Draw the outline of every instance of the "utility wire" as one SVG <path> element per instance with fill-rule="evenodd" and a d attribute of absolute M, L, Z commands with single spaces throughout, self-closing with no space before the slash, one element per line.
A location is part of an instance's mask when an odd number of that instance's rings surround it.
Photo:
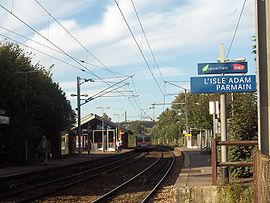
<path fill-rule="evenodd" d="M 147 37 L 143 26 L 141 21 L 137 10 L 135 4 L 133 0 L 131 0 L 132 4 L 134 10 L 138 21 L 141 28 L 142 34 L 143 32 L 143 37 L 144 37 L 147 43 L 148 47 L 150 51 L 156 67 L 157 67 L 158 70 L 161 78 L 162 78 L 163 82 L 165 81 L 163 76 L 160 70 L 160 68 L 157 61 L 155 57 L 149 41 Z M 164 101 L 166 96 L 165 87 L 165 83 L 164 85 L 164 95 L 163 93 Z"/>
<path fill-rule="evenodd" d="M 60 23 L 46 8 L 37 0 L 34 1 L 49 15 L 49 16 L 68 33 L 81 47 L 97 61 L 108 71 L 115 75 L 115 72 L 112 71 L 103 63 L 92 53 L 78 40 L 75 36 Z"/>
<path fill-rule="evenodd" d="M 134 104 L 131 102 L 130 98 L 128 98 L 129 101 L 133 108 L 136 112 L 138 116 L 139 117 L 140 117 L 140 113 L 138 112 Z"/>
<path fill-rule="evenodd" d="M 109 91 L 106 91 L 113 87 L 123 82 L 129 78 L 131 78 L 135 75 L 132 76 L 129 76 L 126 78 L 118 82 L 103 90 L 95 94 L 87 99 L 86 98 L 86 102 L 82 104 L 82 105 L 87 103 L 92 100 L 97 98 L 103 96 L 108 93 L 112 93 L 113 91 L 117 90 L 122 87 L 127 85 L 126 83 L 113 89 Z M 78 69 L 81 70 L 79 67 L 74 66 L 74 65 L 69 63 L 65 61 L 50 55 L 43 52 L 34 48 L 24 44 L 11 38 L 0 33 L 0 37 L 1 36 L 17 43 L 22 45 L 26 47 L 34 50 L 40 53 L 50 57 L 61 62 Z M 111 78 L 107 78 L 105 79 L 109 79 Z M 105 80 L 104 78 L 103 80 Z M 133 96 L 132 94 L 131 96 Z"/>
<path fill-rule="evenodd" d="M 140 25 L 143 35 L 147 43 L 148 47 L 149 48 L 154 61 L 156 66 L 158 69 L 160 75 L 163 81 L 164 81 L 164 78 L 160 70 L 160 68 L 154 55 L 148 39 L 145 33 L 144 29 L 142 25 L 142 23 L 140 19 L 135 5 L 133 0 L 131 0 L 133 8 L 136 14 L 136 16 Z"/>
<path fill-rule="evenodd" d="M 35 48 L 18 41 L 19 40 L 16 40 L 12 38 L 0 33 L 0 37 L 1 36 L 5 39 L 7 39 L 23 46 L 27 48 L 31 49 L 35 51 L 51 58 L 67 65 L 77 69 L 83 71 L 87 73 L 88 71 L 89 70 L 84 70 L 79 67 L 67 62 L 66 61 L 51 55 L 39 50 Z M 101 81 L 103 81 L 103 82 L 114 78 L 110 77 L 112 78 L 102 78 Z M 121 76 L 124 77 L 130 77 L 128 76 Z"/>
<path fill-rule="evenodd" d="M 37 52 L 49 57 L 53 59 L 61 62 L 67 65 L 75 68 L 85 72 L 85 70 L 80 68 L 81 67 L 78 67 L 74 65 L 63 60 L 48 54 L 35 48 L 22 43 L 18 41 L 7 36 L 0 33 L 0 37 L 1 35 L 2 37 L 10 40 L 27 48 L 29 48 Z"/>
<path fill-rule="evenodd" d="M 86 72 L 87 69 L 91 74 L 100 79 L 103 80 L 103 79 L 90 70 L 86 67 L 81 64 L 80 62 L 75 59 L 69 54 L 67 53 L 62 49 L 54 43 L 52 42 L 41 34 L 35 29 L 20 18 L 16 15 L 10 11 L 5 7 L 1 4 L 0 3 L 0 7 L 10 14 L 19 21 L 34 32 L 36 33 L 51 44 L 59 50 L 65 55 L 70 58 L 78 64 L 84 68 L 80 68 L 81 71 Z M 106 84 L 111 85 L 108 82 L 104 81 Z M 125 98 L 126 96 L 121 93 L 119 94 L 123 95 Z M 99 62 L 103 65 L 104 65 L 101 61 Z M 87 52 L 92 55 L 88 50 Z M 93 56 L 94 58 L 96 57 L 94 56 Z M 97 60 L 99 61 L 98 58 Z M 52 15 L 51 17 L 53 17 Z"/>
<path fill-rule="evenodd" d="M 191 91 L 189 89 L 182 87 L 178 85 L 172 83 L 168 81 L 164 81 L 167 83 L 173 86 L 180 88 L 184 90 Z"/>
<path fill-rule="evenodd" d="M 244 0 L 242 8 L 237 22 L 233 36 L 231 41 L 230 44 L 228 51 L 225 58 L 228 58 L 229 55 L 233 44 L 234 40 L 236 36 L 236 34 L 238 30 L 239 25 L 240 23 L 244 8 L 245 8 L 246 0 Z"/>
<path fill-rule="evenodd" d="M 1 28 L 16 35 L 21 37 L 25 39 L 33 42 L 37 44 L 47 48 L 51 50 L 61 54 L 64 55 L 65 55 L 64 53 L 60 51 L 45 44 L 39 42 L 23 35 L 11 30 L 0 25 L 0 29 Z M 72 56 L 72 58 L 82 63 L 90 65 L 94 67 L 99 68 L 105 70 L 109 71 L 107 69 L 101 66 L 100 66 L 90 63 L 78 58 Z M 114 71 L 111 71 L 110 69 L 110 71 L 114 76 L 119 78 L 123 75 Z M 25 46 L 27 46 L 26 44 Z"/>
<path fill-rule="evenodd" d="M 114 84 L 109 87 L 108 87 L 97 93 L 85 100 L 87 101 L 87 102 L 92 100 L 92 98 L 102 93 L 115 86 L 125 81 L 131 77 L 135 76 L 133 75 L 131 76 L 130 76 Z M 126 85 L 125 83 L 124 85 Z"/>
<path fill-rule="evenodd" d="M 123 84 L 123 85 L 117 87 L 109 91 L 106 91 L 101 94 L 100 93 L 100 92 L 96 94 L 96 96 L 89 97 L 89 98 L 85 100 L 85 102 L 81 104 L 81 106 L 97 98 L 104 96 L 104 95 L 112 92 L 121 88 L 127 84 Z M 109 87 L 110 88 L 113 86 Z"/>
<path fill-rule="evenodd" d="M 97 61 L 108 71 L 112 73 L 113 75 L 117 77 L 117 75 L 115 74 L 122 75 L 120 74 L 110 70 L 107 66 L 103 63 L 92 53 L 80 42 L 77 38 L 62 25 L 48 10 L 37 0 L 34 1 L 37 3 L 48 15 L 49 13 L 49 16 L 63 28 L 77 43 L 89 54 Z"/>
<path fill-rule="evenodd" d="M 140 47 L 140 45 L 139 45 L 137 40 L 136 39 L 134 34 L 131 29 L 131 28 L 126 19 L 117 1 L 115 0 L 114 1 L 118 8 L 120 12 L 122 17 L 123 17 L 123 19 L 125 22 L 137 46 L 144 60 L 144 61 L 148 68 L 155 82 L 159 89 L 163 96 L 164 94 L 160 86 L 157 81 L 157 80 L 154 75 L 153 72 L 150 67 L 142 50 Z"/>
<path fill-rule="evenodd" d="M 100 77 L 83 65 L 78 61 L 71 56 L 71 55 L 67 53 L 61 48 L 57 45 L 48 39 L 40 33 L 35 29 L 20 18 L 16 15 L 13 13 L 12 13 L 5 7 L 1 4 L 0 3 L 0 7 L 7 11 L 9 13 L 18 20 L 30 29 L 36 33 L 51 44 L 59 50 L 65 55 L 70 58 L 75 62 L 84 68 L 80 71 L 86 72 L 87 69 L 89 73 L 90 73 L 97 78 L 101 79 L 102 80 L 107 84 L 110 85 L 109 83 L 105 81 Z"/>
<path fill-rule="evenodd" d="M 0 3 L 0 7 L 7 11 L 9 13 L 18 20 L 30 29 L 36 33 L 41 37 L 51 44 L 59 50 L 65 55 L 67 56 L 77 63 L 84 68 L 85 68 L 81 63 L 76 60 L 70 55 L 64 51 L 64 50 L 54 43 L 48 39 L 40 33 L 35 29 L 20 18 L 16 15 L 13 13 L 12 13 L 5 7 L 1 4 Z M 96 74 L 95 74 L 91 71 L 94 76 L 96 76 Z M 82 69 L 82 71 L 85 71 L 85 69 Z"/>

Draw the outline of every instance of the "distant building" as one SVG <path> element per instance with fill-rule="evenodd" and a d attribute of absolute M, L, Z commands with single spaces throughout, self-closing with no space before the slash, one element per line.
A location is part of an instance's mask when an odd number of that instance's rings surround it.
<path fill-rule="evenodd" d="M 128 135 L 134 134 L 133 133 L 117 123 L 112 122 L 99 116 L 95 114 L 90 114 L 81 119 L 81 127 L 82 131 L 81 142 L 81 146 L 83 150 L 87 150 L 88 148 L 88 143 L 90 144 L 89 148 L 93 151 L 99 151 L 97 150 L 104 151 L 115 151 L 116 149 L 116 141 L 119 141 L 121 148 L 127 148 L 128 146 Z M 74 142 L 76 143 L 76 147 L 77 149 L 79 144 L 78 141 L 78 136 L 76 136 Z M 72 129 L 76 135 L 77 135 L 77 126 Z M 103 130 L 102 128 L 103 125 Z M 103 134 L 103 139 L 102 137 Z"/>

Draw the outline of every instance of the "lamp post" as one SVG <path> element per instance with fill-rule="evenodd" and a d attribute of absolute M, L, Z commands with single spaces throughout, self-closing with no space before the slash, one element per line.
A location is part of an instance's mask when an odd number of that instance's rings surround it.
<path fill-rule="evenodd" d="M 24 96 L 25 106 L 25 121 L 26 125 L 24 126 L 25 128 L 25 144 L 24 142 L 25 146 L 25 163 L 27 163 L 29 162 L 28 143 L 28 100 L 27 102 L 28 98 L 28 74 L 39 72 L 38 70 L 33 70 L 29 71 L 18 71 L 14 73 L 17 74 L 24 74 L 25 76 L 25 92 Z"/>
<path fill-rule="evenodd" d="M 101 116 L 102 120 L 102 145 L 103 153 L 105 151 L 104 148 L 105 148 L 104 139 L 104 118 L 103 117 L 104 113 L 104 109 L 108 109 L 111 107 L 107 106 L 98 106 L 95 108 L 103 110 L 102 111 L 102 118 Z M 107 135 L 108 137 L 108 132 Z M 108 143 L 107 144 L 108 146 Z M 107 150 L 107 147 L 106 148 Z"/>

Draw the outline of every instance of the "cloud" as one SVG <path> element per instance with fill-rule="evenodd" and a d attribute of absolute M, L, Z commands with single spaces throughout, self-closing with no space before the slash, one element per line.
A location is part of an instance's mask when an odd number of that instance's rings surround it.
<path fill-rule="evenodd" d="M 0 3 L 3 6 L 9 11 L 27 23 L 34 27 L 38 27 L 41 23 L 45 23 L 45 25 L 48 25 L 48 22 L 52 21 L 48 14 L 38 5 L 38 3 L 33 0 L 15 1 L 7 1 L 1 0 Z M 43 1 L 39 0 L 40 3 L 51 13 L 57 18 L 67 17 L 72 16 L 77 13 L 81 12 L 85 9 L 90 8 L 93 4 L 88 0 L 78 0 L 76 1 L 68 0 L 64 3 L 61 1 L 55 1 L 51 0 L 47 1 Z M 2 8 L 1 8 L 3 12 L 1 12 L 2 16 L 5 16 L 0 18 L 0 24 L 5 27 L 8 27 L 16 31 L 20 30 L 24 30 L 25 26 L 15 18 Z"/>
<path fill-rule="evenodd" d="M 229 39 L 232 35 L 236 20 L 239 14 L 239 9 L 231 9 L 231 1 L 212 1 L 208 0 L 198 1 L 193 1 L 193 3 L 183 5 L 176 1 L 171 0 L 169 4 L 175 3 L 176 7 L 168 8 L 165 1 L 161 1 L 150 10 L 151 1 L 137 1 L 138 9 L 143 8 L 144 13 L 141 14 L 141 19 L 144 25 L 146 33 L 153 50 L 159 61 L 166 61 L 170 59 L 170 54 L 173 58 L 176 50 L 183 55 L 196 51 L 201 50 L 206 46 L 220 43 L 221 39 Z M 68 17 L 60 22 L 79 40 L 86 48 L 103 62 L 111 66 L 130 65 L 144 62 L 120 15 L 117 6 L 109 3 L 106 9 L 99 24 L 80 25 L 76 20 Z M 76 42 L 59 26 L 55 23 L 51 23 L 49 29 L 45 27 L 39 31 L 45 36 L 49 35 L 49 39 L 67 52 L 75 56 L 79 52 L 80 58 L 94 64 L 99 65 L 91 55 L 87 55 L 86 51 Z M 123 1 L 119 3 L 123 10 L 131 27 L 134 32 L 138 42 L 142 45 L 142 49 L 147 58 L 151 58 L 145 40 L 142 40 L 141 30 L 135 17 L 131 2 Z M 35 33 L 33 39 L 47 43 L 47 42 Z M 236 2 L 236 8 L 240 8 L 241 4 Z M 69 11 L 69 5 L 66 5 L 66 12 Z M 243 20 L 245 24 L 247 23 L 244 15 Z M 230 12 L 225 12 L 228 10 L 233 10 Z M 33 45 L 30 41 L 28 44 Z"/>
<path fill-rule="evenodd" d="M 87 51 L 73 39 L 36 4 L 34 0 L 26 0 L 24 1 L 14 1 L 13 13 L 17 15 L 28 23 L 71 56 L 99 66 L 105 65 L 112 70 L 128 75 L 135 74 L 134 80 L 137 87 L 138 95 L 152 95 L 152 99 L 156 101 L 160 100 L 160 94 L 144 61 L 116 5 L 111 1 L 79 0 L 67 0 L 63 1 L 39 0 L 66 28 L 72 34 L 86 47 Z M 218 56 L 218 46 L 221 42 L 225 42 L 225 48 L 229 45 L 240 13 L 243 1 L 225 0 L 195 0 L 191 1 L 185 0 L 160 0 L 153 2 L 153 0 L 135 0 L 135 4 L 148 39 L 163 76 L 167 79 L 182 79 L 196 74 L 196 65 L 197 60 L 214 59 Z M 47 66 L 55 64 L 53 71 L 55 80 L 60 83 L 67 95 L 76 91 L 76 76 L 80 75 L 89 78 L 97 79 L 93 74 L 79 70 L 85 66 L 99 77 L 107 77 L 113 74 L 98 68 L 84 63 L 80 65 L 69 57 L 38 45 L 30 41 L 23 41 L 29 46 L 33 46 L 76 67 L 73 67 L 36 52 L 32 62 L 39 62 Z M 248 1 L 246 5 L 232 49 L 232 55 L 240 54 L 236 57 L 242 57 L 250 53 L 248 49 L 253 44 L 251 36 L 255 33 L 255 13 L 254 2 Z M 154 62 L 143 35 L 130 1 L 119 1 L 119 4 L 150 67 L 154 66 Z M 37 34 L 31 31 L 4 11 L 0 15 L 0 25 L 19 32 L 51 47 L 53 46 Z M 87 92 L 94 93 L 103 89 L 107 84 L 98 86 L 92 84 L 83 88 Z M 155 67 L 152 71 L 161 85 L 163 80 Z M 0 0 L 1 4 L 6 6 L 10 11 L 12 2 Z M 97 11 L 93 10 L 102 4 L 102 8 Z M 100 60 L 101 64 L 94 58 L 92 54 Z M 149 100 L 148 96 L 145 100 Z"/>
<path fill-rule="evenodd" d="M 182 76 L 187 74 L 184 72 L 183 68 L 175 67 L 160 67 L 159 70 L 157 68 L 153 69 L 151 68 L 152 71 L 154 75 L 157 79 L 161 79 L 161 77 L 160 73 L 161 72 L 162 76 L 166 78 L 173 77 Z M 138 68 L 139 70 L 135 71 L 138 73 L 135 76 L 137 80 L 141 80 L 152 79 L 152 77 L 150 73 L 149 69 L 145 68 Z M 158 71 L 160 70 L 160 72 Z"/>

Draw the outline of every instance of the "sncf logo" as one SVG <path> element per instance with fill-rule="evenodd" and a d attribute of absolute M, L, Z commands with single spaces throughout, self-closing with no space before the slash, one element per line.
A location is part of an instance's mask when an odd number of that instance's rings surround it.
<path fill-rule="evenodd" d="M 241 64 L 233 64 L 233 70 L 245 70 L 245 66 Z"/>

